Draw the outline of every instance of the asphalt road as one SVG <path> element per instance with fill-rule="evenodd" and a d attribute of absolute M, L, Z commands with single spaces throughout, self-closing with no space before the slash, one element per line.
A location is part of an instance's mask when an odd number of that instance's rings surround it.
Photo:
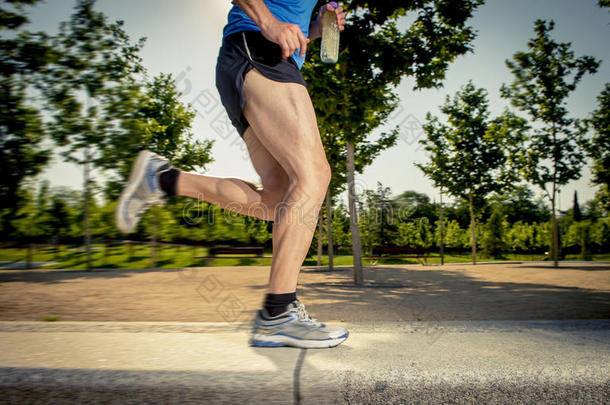
<path fill-rule="evenodd" d="M 348 341 L 334 349 L 254 348 L 247 346 L 248 324 L 215 323 L 61 322 L 0 322 L 0 403 L 108 403 L 112 404 L 259 403 L 284 403 L 288 404 L 363 403 L 610 403 L 610 320 L 556 321 L 492 321 L 373 323 L 345 324 L 351 332 Z"/>

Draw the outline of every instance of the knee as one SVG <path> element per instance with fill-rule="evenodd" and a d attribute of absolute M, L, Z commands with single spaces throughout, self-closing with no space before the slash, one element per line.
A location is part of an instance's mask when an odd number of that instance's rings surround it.
<path fill-rule="evenodd" d="M 323 199 L 331 179 L 331 169 L 327 161 L 322 162 L 324 163 L 317 164 L 301 172 L 289 177 L 289 187 L 304 191 L 309 195 L 314 197 L 317 199 Z"/>

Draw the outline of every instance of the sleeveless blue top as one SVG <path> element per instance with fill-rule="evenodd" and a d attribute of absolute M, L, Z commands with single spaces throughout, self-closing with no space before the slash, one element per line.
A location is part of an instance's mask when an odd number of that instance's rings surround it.
<path fill-rule="evenodd" d="M 311 16 L 317 0 L 263 0 L 274 17 L 283 22 L 297 24 L 301 29 L 305 37 L 308 37 Z M 227 36 L 234 33 L 244 31 L 260 31 L 260 29 L 241 8 L 234 4 L 228 15 L 228 22 L 223 30 L 223 39 Z M 292 56 L 300 70 L 305 58 L 300 56 L 300 48 Z"/>

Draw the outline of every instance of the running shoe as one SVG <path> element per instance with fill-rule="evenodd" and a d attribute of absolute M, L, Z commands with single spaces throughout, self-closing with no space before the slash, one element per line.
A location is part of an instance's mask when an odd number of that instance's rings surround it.
<path fill-rule="evenodd" d="M 287 311 L 272 318 L 264 308 L 258 311 L 253 323 L 252 335 L 249 341 L 251 346 L 273 347 L 290 346 L 302 348 L 330 348 L 338 345 L 347 339 L 349 333 L 345 328 L 334 326 L 329 326 L 310 317 L 303 304 L 296 300 L 287 306 Z"/>
<path fill-rule="evenodd" d="M 132 167 L 128 181 L 118 201 L 115 213 L 117 226 L 122 233 L 132 233 L 141 217 L 152 205 L 161 205 L 165 203 L 166 193 L 161 189 L 158 177 L 160 173 L 171 168 L 168 160 L 154 153 L 147 150 L 142 150 L 138 155 Z"/>

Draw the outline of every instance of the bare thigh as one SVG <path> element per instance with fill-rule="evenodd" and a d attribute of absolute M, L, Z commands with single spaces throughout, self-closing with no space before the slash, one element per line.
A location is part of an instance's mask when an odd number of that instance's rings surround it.
<path fill-rule="evenodd" d="M 288 177 L 285 171 L 279 163 L 260 141 L 254 131 L 252 127 L 248 127 L 244 133 L 243 138 L 247 146 L 250 158 L 253 166 L 258 175 L 260 176 L 263 189 L 266 199 L 271 200 L 265 202 L 279 202 L 286 191 L 288 187 Z"/>
<path fill-rule="evenodd" d="M 246 99 L 246 104 L 243 111 L 257 139 L 264 148 L 284 170 L 289 180 L 293 184 L 300 181 L 306 182 L 321 175 L 327 175 L 330 171 L 319 133 L 313 105 L 305 87 L 296 83 L 280 83 L 266 78 L 254 68 L 247 73 L 244 84 L 244 92 Z"/>

